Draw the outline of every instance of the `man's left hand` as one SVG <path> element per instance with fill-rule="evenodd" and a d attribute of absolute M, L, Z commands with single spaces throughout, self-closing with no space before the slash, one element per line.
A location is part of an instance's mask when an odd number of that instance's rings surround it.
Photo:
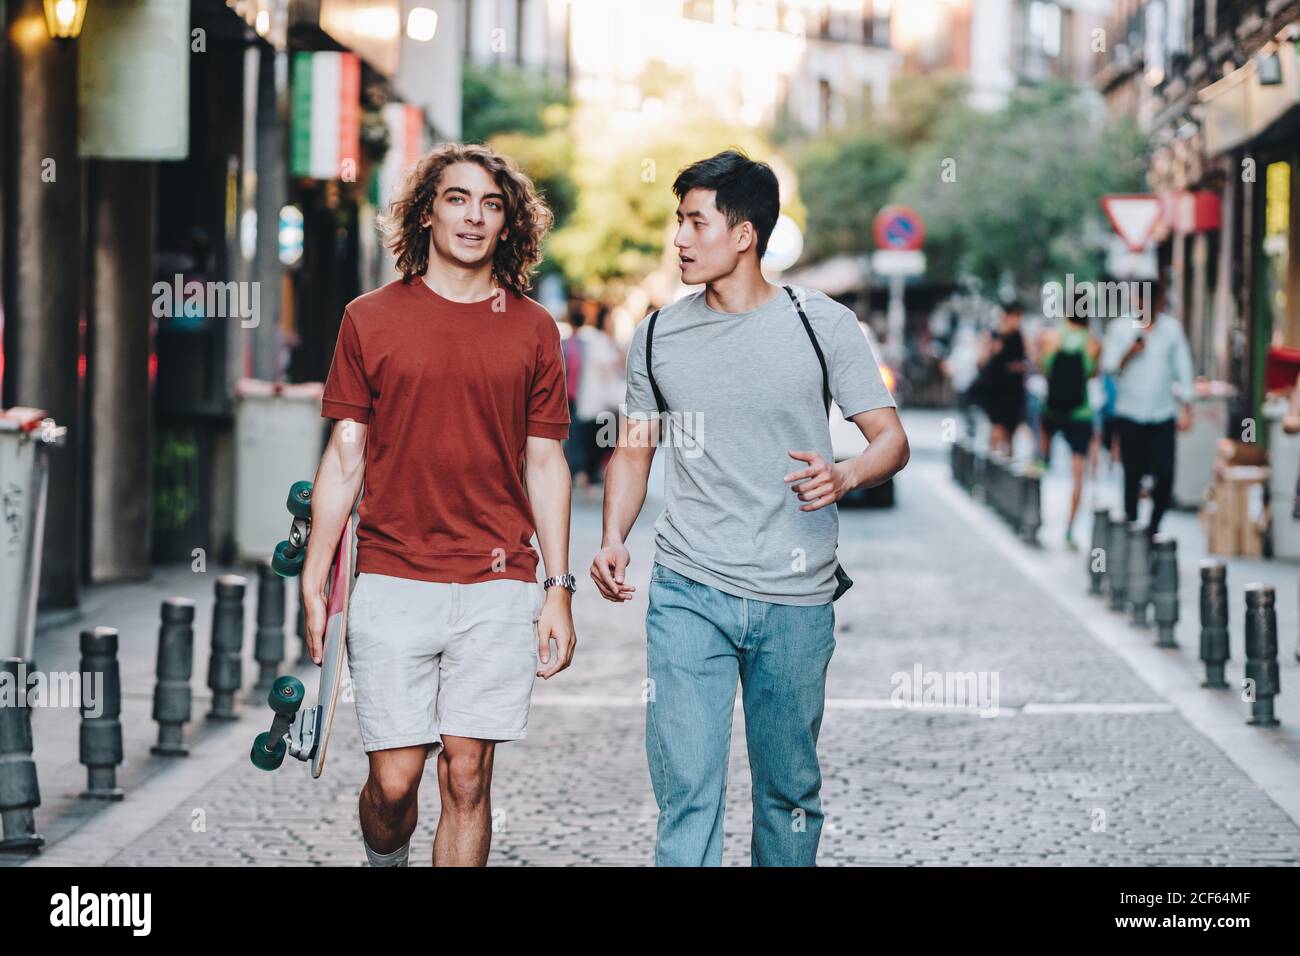
<path fill-rule="evenodd" d="M 831 464 L 817 451 L 789 451 L 790 457 L 808 463 L 809 467 L 785 476 L 784 480 L 805 504 L 800 507 L 800 511 L 815 511 L 838 501 L 854 487 L 850 466 L 846 463 Z"/>
<path fill-rule="evenodd" d="M 1177 428 L 1181 431 L 1186 431 L 1190 429 L 1193 423 L 1192 409 L 1190 405 L 1185 404 L 1181 407 L 1177 421 Z"/>
<path fill-rule="evenodd" d="M 538 646 L 538 656 L 544 667 L 537 671 L 537 676 L 546 680 L 570 666 L 576 646 L 576 636 L 572 617 L 570 592 L 564 588 L 556 586 L 548 589 L 546 601 L 537 622 Z M 552 651 L 551 642 L 555 642 L 556 648 Z"/>

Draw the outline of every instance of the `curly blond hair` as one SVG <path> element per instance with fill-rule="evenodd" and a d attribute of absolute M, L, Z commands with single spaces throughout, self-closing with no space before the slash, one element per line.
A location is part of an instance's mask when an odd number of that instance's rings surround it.
<path fill-rule="evenodd" d="M 480 165 L 494 180 L 506 199 L 505 224 L 508 236 L 496 244 L 492 264 L 494 281 L 516 295 L 524 296 L 531 285 L 531 277 L 541 258 L 541 244 L 554 219 L 530 178 L 518 169 L 512 160 L 483 145 L 448 143 L 433 150 L 416 163 L 379 222 L 387 246 L 396 257 L 398 270 L 407 283 L 427 272 L 430 253 L 430 230 L 421 223 L 430 212 L 443 170 L 454 163 L 471 162 Z"/>

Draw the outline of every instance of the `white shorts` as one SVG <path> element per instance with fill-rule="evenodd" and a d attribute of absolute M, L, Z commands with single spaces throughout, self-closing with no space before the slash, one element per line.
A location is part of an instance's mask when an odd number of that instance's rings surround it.
<path fill-rule="evenodd" d="M 540 583 L 503 579 L 471 584 L 437 583 L 371 573 L 359 574 L 351 596 L 347 645 L 348 659 L 364 751 L 430 744 L 426 759 L 440 751 L 442 734 L 497 741 L 525 738 L 532 686 L 538 667 L 536 624 L 546 597 Z"/>

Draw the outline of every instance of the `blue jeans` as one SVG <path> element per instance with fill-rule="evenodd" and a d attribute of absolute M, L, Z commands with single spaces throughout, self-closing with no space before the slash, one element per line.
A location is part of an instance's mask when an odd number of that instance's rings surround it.
<path fill-rule="evenodd" d="M 833 605 L 791 606 L 737 597 L 692 580 L 656 562 L 652 570 L 647 621 L 649 678 L 646 727 L 647 758 L 659 813 L 655 864 L 662 866 L 721 865 L 726 783 L 737 678 L 741 683 L 753 796 L 752 864 L 756 866 L 814 866 L 823 819 L 819 795 L 821 780 L 816 745 L 824 708 L 826 671 L 835 646 Z"/>

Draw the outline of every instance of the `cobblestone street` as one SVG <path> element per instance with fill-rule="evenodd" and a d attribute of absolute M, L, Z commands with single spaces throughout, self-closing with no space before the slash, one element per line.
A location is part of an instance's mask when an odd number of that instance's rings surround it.
<path fill-rule="evenodd" d="M 837 637 L 821 739 L 826 823 L 819 861 L 826 865 L 1122 865 L 1294 864 L 1300 861 L 1300 826 L 1246 771 L 1006 556 L 1016 541 L 997 542 L 952 500 L 940 452 L 919 435 L 912 464 L 899 482 L 896 509 L 841 511 L 841 558 L 858 584 L 836 605 Z M 575 501 L 573 564 L 582 572 L 575 607 L 580 641 L 574 667 L 535 691 L 528 740 L 499 747 L 494 786 L 493 864 L 650 864 L 656 815 L 643 749 L 644 605 L 651 554 L 652 501 L 631 540 L 637 599 L 618 609 L 599 600 L 584 573 L 599 538 L 598 502 Z M 265 723 L 260 701 L 252 701 L 240 723 L 202 737 L 190 759 L 144 775 L 125 797 L 60 838 L 34 863 L 359 865 L 363 860 L 355 805 L 366 764 L 351 707 L 340 713 L 325 775 L 315 782 L 295 760 L 271 775 L 252 768 L 246 755 L 252 734 Z M 893 705 L 896 681 L 920 672 L 974 672 L 989 679 L 997 714 Z M 742 717 L 736 710 L 724 862 L 748 865 L 749 792 Z M 421 823 L 412 847 L 412 864 L 428 866 L 438 793 L 431 771 L 421 793 Z M 128 737 L 148 739 L 147 711 L 138 707 Z M 1296 772 L 1284 747 L 1270 744 L 1282 771 Z M 1082 571 L 1065 586 L 1082 589 Z M 73 801 L 63 813 L 85 814 Z M 1294 726 L 1274 733 L 1294 739 Z"/>

